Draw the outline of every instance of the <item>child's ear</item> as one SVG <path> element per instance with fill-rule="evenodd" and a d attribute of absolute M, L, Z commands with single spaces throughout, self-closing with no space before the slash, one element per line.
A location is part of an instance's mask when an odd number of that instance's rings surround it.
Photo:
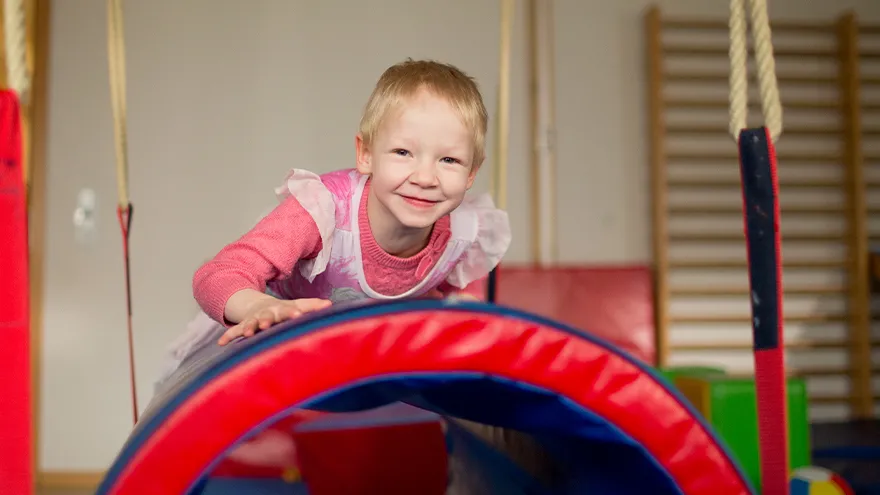
<path fill-rule="evenodd" d="M 355 141 L 356 147 L 356 167 L 359 173 L 365 175 L 369 175 L 371 172 L 371 153 L 363 138 L 362 133 L 357 133 Z"/>

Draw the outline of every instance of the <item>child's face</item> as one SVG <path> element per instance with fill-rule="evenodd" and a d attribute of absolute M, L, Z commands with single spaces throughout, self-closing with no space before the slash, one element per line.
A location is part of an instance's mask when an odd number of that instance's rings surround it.
<path fill-rule="evenodd" d="M 359 135 L 357 139 L 357 168 L 362 174 L 372 174 L 371 190 L 375 197 L 402 226 L 410 228 L 427 228 L 460 205 L 467 190 L 472 186 L 478 166 L 472 163 L 474 154 L 473 136 L 452 107 L 443 99 L 423 89 L 396 111 L 388 115 L 379 129 L 371 146 L 366 147 Z"/>

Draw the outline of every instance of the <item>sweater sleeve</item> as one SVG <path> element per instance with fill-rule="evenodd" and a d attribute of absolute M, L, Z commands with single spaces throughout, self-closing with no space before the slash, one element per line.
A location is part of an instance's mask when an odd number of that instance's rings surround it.
<path fill-rule="evenodd" d="M 216 321 L 230 324 L 224 317 L 226 303 L 233 294 L 244 289 L 264 291 L 268 281 L 289 277 L 298 261 L 314 257 L 321 251 L 322 241 L 315 221 L 295 197 L 288 197 L 239 239 L 226 246 L 215 256 L 196 271 L 193 278 L 193 296 L 206 314 Z"/>

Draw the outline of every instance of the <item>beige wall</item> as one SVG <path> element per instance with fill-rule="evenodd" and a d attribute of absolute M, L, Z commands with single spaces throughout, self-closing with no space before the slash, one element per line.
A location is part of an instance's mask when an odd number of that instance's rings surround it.
<path fill-rule="evenodd" d="M 376 2 L 260 0 L 245 3 L 230 0 L 150 1 L 126 2 L 131 197 L 136 208 L 131 241 L 139 398 L 142 406 L 148 401 L 164 347 L 181 331 L 196 309 L 190 290 L 191 275 L 198 264 L 236 236 L 275 200 L 271 191 L 291 166 L 322 172 L 353 165 L 353 137 L 359 113 L 373 83 L 385 67 L 406 57 L 428 57 L 455 63 L 479 79 L 490 111 L 494 112 L 498 46 L 498 8 L 496 0 L 385 0 Z M 102 470 L 111 461 L 130 431 L 124 292 L 120 235 L 115 216 L 116 189 L 106 53 L 104 1 L 98 0 L 54 1 L 52 27 L 48 168 L 48 227 L 43 358 L 41 464 L 44 470 Z M 645 153 L 642 19 L 643 0 L 598 1 L 562 0 L 556 1 L 558 88 L 560 244 L 563 262 L 646 262 L 649 258 L 649 210 Z M 510 170 L 510 212 L 516 239 L 508 259 L 528 259 L 527 174 L 528 142 L 523 4 L 519 1 L 513 51 Z M 808 9 L 803 0 L 772 0 L 772 17 L 828 19 L 857 4 L 864 18 L 880 19 L 880 5 L 870 0 L 817 3 Z M 77 241 L 72 219 L 79 190 L 92 187 L 98 194 L 97 229 L 92 240 Z M 660 3 L 669 14 L 726 16 L 727 0 L 671 0 Z M 477 187 L 487 185 L 485 173 Z"/>

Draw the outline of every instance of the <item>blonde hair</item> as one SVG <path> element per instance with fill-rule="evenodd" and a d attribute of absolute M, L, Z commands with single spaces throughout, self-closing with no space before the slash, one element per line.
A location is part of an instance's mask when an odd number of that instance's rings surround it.
<path fill-rule="evenodd" d="M 390 110 L 394 109 L 421 89 L 425 89 L 438 96 L 447 100 L 457 111 L 465 126 L 471 130 L 473 137 L 474 150 L 473 165 L 478 168 L 485 158 L 485 144 L 488 121 L 488 114 L 478 87 L 473 78 L 454 66 L 429 60 L 416 60 L 408 59 L 389 68 L 382 74 L 369 98 L 360 122 L 359 131 L 366 145 L 371 145 L 382 122 Z"/>

